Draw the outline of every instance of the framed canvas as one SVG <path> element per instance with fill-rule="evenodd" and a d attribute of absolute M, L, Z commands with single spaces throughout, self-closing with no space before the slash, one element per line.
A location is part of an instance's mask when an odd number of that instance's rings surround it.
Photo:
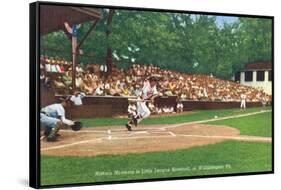
<path fill-rule="evenodd" d="M 77 4 L 46 2 L 35 2 L 30 4 L 30 186 L 36 188 L 106 184 L 199 178 L 208 177 L 265 174 L 274 173 L 274 168 L 273 86 L 274 80 L 274 18 L 270 16 L 172 10 Z"/>

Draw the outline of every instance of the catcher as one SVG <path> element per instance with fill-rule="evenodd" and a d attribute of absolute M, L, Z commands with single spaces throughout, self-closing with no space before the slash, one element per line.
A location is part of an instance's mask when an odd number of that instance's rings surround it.
<path fill-rule="evenodd" d="M 158 96 L 157 87 L 158 81 L 156 77 L 150 77 L 144 81 L 143 87 L 140 94 L 140 97 L 138 97 L 137 102 L 137 114 L 128 121 L 125 126 L 126 126 L 127 130 L 130 131 L 132 130 L 132 125 L 136 126 L 135 127 L 145 118 L 149 117 L 151 113 L 147 105 L 150 101 L 153 105 L 154 103 L 154 98 Z"/>
<path fill-rule="evenodd" d="M 42 128 L 43 126 L 44 130 L 44 135 L 46 138 L 47 142 L 52 142 L 56 141 L 59 135 L 58 132 L 63 126 L 65 124 L 68 126 L 70 126 L 72 130 L 76 131 L 81 130 L 82 126 L 81 122 L 77 121 L 73 121 L 65 118 L 65 109 L 69 106 L 70 102 L 69 98 L 65 99 L 62 99 L 62 102 L 58 104 L 53 104 L 45 107 L 41 109 L 40 114 L 40 123 Z"/>

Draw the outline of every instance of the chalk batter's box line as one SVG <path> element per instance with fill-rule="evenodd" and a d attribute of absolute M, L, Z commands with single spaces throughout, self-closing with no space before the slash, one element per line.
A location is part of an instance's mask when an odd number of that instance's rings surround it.
<path fill-rule="evenodd" d="M 101 130 L 82 130 L 74 132 L 76 133 L 99 133 L 108 134 L 108 131 L 110 131 L 112 135 L 113 133 L 116 134 L 124 134 L 123 132 L 131 133 L 134 132 L 145 132 L 156 133 L 167 132 L 167 130 L 165 129 L 159 128 L 155 127 L 157 128 L 142 128 L 135 130 L 134 130 L 131 132 L 127 131 L 127 129 L 113 130 L 107 130 L 109 129 Z M 63 132 L 73 133 L 73 131 L 71 130 L 59 130 Z"/>
<path fill-rule="evenodd" d="M 173 136 L 176 136 L 173 132 L 165 130 L 159 129 L 158 131 L 156 127 L 155 129 L 146 131 L 147 130 L 132 131 L 130 132 L 126 130 L 119 131 L 109 130 L 103 131 L 87 130 L 83 130 L 75 132 L 76 133 L 86 134 L 93 133 L 104 134 L 103 138 L 104 137 L 106 137 L 111 140 L 113 138 L 111 137 L 121 136 L 119 137 L 130 136 L 146 134 L 159 134 L 159 136 L 162 136 L 162 134 L 169 134 Z M 69 133 L 74 131 L 68 130 L 63 130 L 63 132 L 67 132 Z M 123 132 L 125 131 L 125 133 Z"/>

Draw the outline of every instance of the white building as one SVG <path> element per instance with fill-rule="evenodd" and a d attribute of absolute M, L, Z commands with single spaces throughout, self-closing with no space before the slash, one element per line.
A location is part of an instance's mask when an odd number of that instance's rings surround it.
<path fill-rule="evenodd" d="M 254 62 L 256 63 L 252 63 L 246 64 L 245 68 L 240 72 L 238 72 L 235 76 L 235 81 L 239 81 L 241 84 L 254 87 L 259 89 L 263 89 L 266 94 L 272 95 L 272 63 L 270 62 Z"/>

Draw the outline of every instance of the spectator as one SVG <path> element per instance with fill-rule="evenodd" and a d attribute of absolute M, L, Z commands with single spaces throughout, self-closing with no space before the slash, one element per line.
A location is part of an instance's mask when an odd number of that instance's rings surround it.
<path fill-rule="evenodd" d="M 101 96 L 103 95 L 104 91 L 102 83 L 99 83 L 98 86 L 95 91 L 94 95 Z"/>
<path fill-rule="evenodd" d="M 79 106 L 83 104 L 82 101 L 83 98 L 86 97 L 86 94 L 83 92 L 76 91 L 70 98 L 71 102 L 76 106 Z"/>
<path fill-rule="evenodd" d="M 59 66 L 60 68 L 60 70 L 63 74 L 65 71 L 65 69 L 62 62 Z"/>
<path fill-rule="evenodd" d="M 58 72 L 57 68 L 55 64 L 52 64 L 51 67 L 51 72 Z"/>
<path fill-rule="evenodd" d="M 46 72 L 51 72 L 51 66 L 48 62 L 47 64 L 46 62 L 45 67 Z"/>
<path fill-rule="evenodd" d="M 107 66 L 105 65 L 101 65 L 99 69 L 100 69 L 100 74 L 102 78 L 106 76 L 107 70 Z"/>
<path fill-rule="evenodd" d="M 63 83 L 67 86 L 66 87 L 70 88 L 72 84 L 72 80 L 71 77 L 70 77 L 68 72 L 62 75 L 62 79 Z"/>
<path fill-rule="evenodd" d="M 255 102 L 261 101 L 262 90 L 257 89 L 239 84 L 239 83 L 219 79 L 214 76 L 202 75 L 191 75 L 163 69 L 150 65 L 143 65 L 135 64 L 127 70 L 119 69 L 113 66 L 111 74 L 108 78 L 104 79 L 103 74 L 107 72 L 107 65 L 90 64 L 85 71 L 78 64 L 76 68 L 77 72 L 76 84 L 77 88 L 87 94 L 122 96 L 137 96 L 140 91 L 140 86 L 143 86 L 142 82 L 148 76 L 157 76 L 159 79 L 159 95 L 172 96 L 178 96 L 181 100 L 202 101 L 241 101 L 241 95 L 244 91 L 248 101 Z M 45 77 L 49 76 L 48 72 L 57 72 L 62 78 L 63 85 L 61 85 L 59 80 L 54 75 L 50 75 L 50 80 L 58 86 L 70 90 L 72 85 L 71 74 L 72 67 L 68 66 L 72 63 L 61 59 L 48 58 L 47 56 L 41 56 L 40 60 L 42 64 L 42 71 L 45 70 Z M 264 95 L 269 100 L 272 97 L 266 94 Z M 59 70 L 56 65 L 60 66 Z"/>
<path fill-rule="evenodd" d="M 77 63 L 76 70 L 77 73 L 82 73 L 84 71 L 79 63 L 78 65 Z"/>
<path fill-rule="evenodd" d="M 66 87 L 62 81 L 61 77 L 57 78 L 59 79 L 53 81 L 54 87 L 58 89 L 66 89 Z"/>

